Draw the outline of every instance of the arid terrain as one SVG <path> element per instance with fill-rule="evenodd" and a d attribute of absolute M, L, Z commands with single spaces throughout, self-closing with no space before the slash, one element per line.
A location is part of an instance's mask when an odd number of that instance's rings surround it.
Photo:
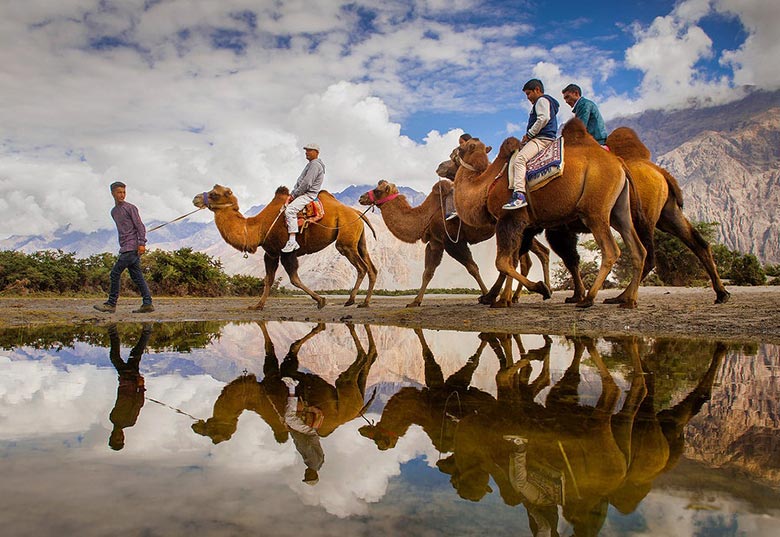
<path fill-rule="evenodd" d="M 639 334 L 647 336 L 703 337 L 737 341 L 758 341 L 780 343 L 780 287 L 730 287 L 731 298 L 727 304 L 713 305 L 715 295 L 710 288 L 673 288 L 645 287 L 640 289 L 638 308 L 629 311 L 600 303 L 603 299 L 617 294 L 618 290 L 607 290 L 599 294 L 598 303 L 590 309 L 579 309 L 563 302 L 568 292 L 556 292 L 550 300 L 544 301 L 537 295 L 524 295 L 514 307 L 507 309 L 494 309 L 476 304 L 476 296 L 432 295 L 424 299 L 422 308 L 405 308 L 412 297 L 374 297 L 371 308 L 343 307 L 344 297 L 328 295 L 326 307 L 319 309 L 309 297 L 270 298 L 263 311 L 248 310 L 257 300 L 253 298 L 155 298 L 155 312 L 148 314 L 131 313 L 141 303 L 137 297 L 122 297 L 114 315 L 97 312 L 92 306 L 101 300 L 78 298 L 0 298 L 0 328 L 85 323 L 101 324 L 144 321 L 167 322 L 208 320 L 237 321 L 274 320 L 317 322 L 339 322 L 455 330 L 522 333 L 575 334 L 602 336 L 622 334 Z"/>

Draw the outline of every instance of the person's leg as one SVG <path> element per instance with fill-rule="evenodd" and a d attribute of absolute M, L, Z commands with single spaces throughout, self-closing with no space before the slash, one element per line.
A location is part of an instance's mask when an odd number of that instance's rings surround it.
<path fill-rule="evenodd" d="M 127 268 L 130 275 L 131 279 L 135 284 L 142 297 L 142 305 L 152 305 L 152 298 L 147 284 L 143 275 L 140 260 L 141 256 L 135 252 L 130 252 L 128 256 L 132 259 Z"/>
<path fill-rule="evenodd" d="M 545 140 L 531 139 L 521 148 L 513 163 L 514 180 L 514 184 L 510 185 L 513 190 L 512 200 L 502 207 L 505 209 L 517 209 L 527 205 L 525 196 L 526 188 L 526 183 L 527 163 L 547 146 L 550 142 Z"/>
<path fill-rule="evenodd" d="M 118 300 L 120 289 L 120 280 L 122 272 L 132 263 L 134 252 L 123 252 L 125 253 L 120 253 L 116 262 L 110 272 L 110 288 L 107 303 L 108 304 L 115 306 Z"/>
<path fill-rule="evenodd" d="M 285 219 L 288 230 L 289 236 L 288 242 L 281 251 L 287 253 L 291 252 L 299 248 L 296 239 L 296 235 L 298 232 L 297 214 L 314 198 L 308 195 L 302 195 L 297 197 L 290 202 L 285 210 Z"/>

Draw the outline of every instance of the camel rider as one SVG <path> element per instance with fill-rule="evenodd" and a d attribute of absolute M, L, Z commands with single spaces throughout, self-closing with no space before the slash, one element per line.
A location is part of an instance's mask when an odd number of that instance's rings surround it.
<path fill-rule="evenodd" d="M 289 235 L 288 241 L 282 249 L 283 254 L 295 251 L 300 247 L 296 240 L 296 235 L 298 231 L 297 215 L 305 206 L 316 198 L 321 190 L 325 172 L 325 166 L 319 158 L 320 146 L 314 142 L 303 146 L 308 162 L 299 177 L 291 193 L 292 200 L 285 207 L 285 217 Z"/>
<path fill-rule="evenodd" d="M 585 125 L 587 130 L 599 144 L 606 148 L 606 144 L 607 132 L 604 121 L 596 104 L 592 101 L 583 97 L 580 87 L 574 84 L 570 84 L 562 90 L 563 100 L 571 107 L 575 117 L 581 120 Z"/>
<path fill-rule="evenodd" d="M 560 104 L 552 97 L 544 93 L 543 83 L 538 79 L 530 79 L 523 87 L 523 91 L 532 105 L 527 126 L 527 131 L 521 140 L 521 148 L 514 161 L 514 184 L 509 184 L 509 188 L 513 191 L 512 199 L 502 207 L 507 210 L 518 209 L 527 206 L 525 194 L 526 182 L 527 162 L 546 148 L 556 139 L 558 126 L 556 117 Z"/>

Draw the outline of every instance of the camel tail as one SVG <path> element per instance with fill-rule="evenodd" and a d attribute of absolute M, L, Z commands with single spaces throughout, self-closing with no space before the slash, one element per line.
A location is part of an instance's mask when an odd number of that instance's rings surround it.
<path fill-rule="evenodd" d="M 651 225 L 642 208 L 641 200 L 636 188 L 635 182 L 628 168 L 622 158 L 620 158 L 628 181 L 631 204 L 631 213 L 634 226 L 640 240 L 648 252 L 651 259 L 654 259 L 654 225 Z"/>
<path fill-rule="evenodd" d="M 677 204 L 680 209 L 684 208 L 683 207 L 683 194 L 678 182 L 674 176 L 664 168 L 659 166 L 658 168 L 664 176 L 669 187 L 670 193 L 674 197 Z"/>

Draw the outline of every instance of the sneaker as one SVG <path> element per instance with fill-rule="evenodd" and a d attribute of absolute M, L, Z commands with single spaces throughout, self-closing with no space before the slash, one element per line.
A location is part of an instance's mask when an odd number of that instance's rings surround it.
<path fill-rule="evenodd" d="M 300 248 L 299 244 L 293 239 L 290 239 L 281 250 L 282 253 L 290 253 Z"/>
<path fill-rule="evenodd" d="M 453 211 L 454 212 L 449 213 L 445 216 L 445 220 L 448 221 L 454 220 L 454 219 L 458 218 L 458 216 L 457 212 Z"/>
<path fill-rule="evenodd" d="M 153 305 L 151 304 L 144 304 L 139 308 L 133 311 L 133 313 L 149 313 L 154 311 L 155 310 Z"/>
<path fill-rule="evenodd" d="M 506 204 L 501 207 L 506 210 L 512 210 L 517 209 L 528 206 L 525 196 L 523 192 L 517 191 L 513 193 L 512 200 Z"/>
<path fill-rule="evenodd" d="M 115 305 L 111 304 L 107 302 L 102 304 L 92 306 L 95 307 L 93 308 L 101 312 L 108 313 L 114 313 L 116 309 Z"/>
<path fill-rule="evenodd" d="M 294 393 L 299 381 L 295 380 L 290 377 L 283 377 L 282 380 L 287 386 L 288 390 L 291 394 Z"/>

